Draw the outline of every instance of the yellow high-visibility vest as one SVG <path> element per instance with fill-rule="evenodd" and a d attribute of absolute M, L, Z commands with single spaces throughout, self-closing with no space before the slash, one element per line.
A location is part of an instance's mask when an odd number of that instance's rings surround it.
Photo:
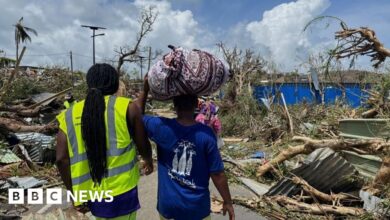
<path fill-rule="evenodd" d="M 66 100 L 64 103 L 65 108 L 67 109 L 74 105 L 74 104 L 78 102 L 74 101 L 70 103 L 70 102 Z"/>
<path fill-rule="evenodd" d="M 76 103 L 68 109 L 64 111 L 57 116 L 59 123 L 59 128 L 67 135 L 69 158 L 70 156 L 72 185 L 73 194 L 77 194 L 78 190 L 90 190 L 94 192 L 98 192 L 112 190 L 111 196 L 120 195 L 136 187 L 139 179 L 139 172 L 137 162 L 135 146 L 129 133 L 126 117 L 128 105 L 131 100 L 123 97 L 109 96 L 105 96 L 106 109 L 105 112 L 105 117 L 107 144 L 107 172 L 100 185 L 94 183 L 91 177 L 84 142 L 82 138 L 81 125 L 81 118 L 84 105 L 84 100 Z M 82 203 L 74 201 L 76 206 Z M 87 199 L 90 199 L 89 192 Z"/>

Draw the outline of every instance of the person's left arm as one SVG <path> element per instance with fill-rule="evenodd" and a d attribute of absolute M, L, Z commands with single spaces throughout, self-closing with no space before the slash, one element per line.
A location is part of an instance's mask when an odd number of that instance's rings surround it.
<path fill-rule="evenodd" d="M 209 167 L 210 176 L 214 184 L 221 196 L 223 200 L 223 213 L 224 215 L 228 212 L 230 220 L 234 220 L 235 218 L 234 209 L 232 203 L 231 195 L 229 190 L 228 183 L 224 170 L 223 162 L 219 151 L 217 146 L 217 142 L 215 136 L 210 134 L 210 138 L 207 144 L 207 155 L 206 159 Z"/>
<path fill-rule="evenodd" d="M 56 164 L 60 174 L 61 178 L 63 181 L 65 186 L 68 191 L 73 192 L 72 187 L 71 176 L 70 159 L 67 144 L 67 138 L 65 134 L 65 133 L 60 130 L 59 131 L 57 135 L 56 156 Z M 89 210 L 88 207 L 84 204 L 83 205 L 74 207 L 76 211 L 86 214 Z"/>
<path fill-rule="evenodd" d="M 220 171 L 220 172 L 213 173 L 211 174 L 211 178 L 214 184 L 221 196 L 223 200 L 223 215 L 225 215 L 227 211 L 228 212 L 230 220 L 234 220 L 235 218 L 234 209 L 232 203 L 232 201 L 228 185 L 228 182 L 224 171 Z"/>

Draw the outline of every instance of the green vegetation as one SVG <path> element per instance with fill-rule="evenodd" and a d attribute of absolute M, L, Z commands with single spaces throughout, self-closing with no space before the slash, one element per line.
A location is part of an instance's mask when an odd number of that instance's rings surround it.
<path fill-rule="evenodd" d="M 266 112 L 259 104 L 252 95 L 242 95 L 237 98 L 234 106 L 225 106 L 222 102 L 220 113 L 220 117 L 223 127 L 223 136 L 236 136 L 247 137 L 252 139 L 256 139 L 261 136 L 260 129 L 262 124 L 262 120 L 264 117 Z"/>
<path fill-rule="evenodd" d="M 32 74 L 21 74 L 14 80 L 13 85 L 10 90 L 6 95 L 5 93 L 4 102 L 10 102 L 19 99 L 23 99 L 28 98 L 32 95 L 37 94 L 44 92 L 48 92 L 55 93 L 62 91 L 68 88 L 72 87 L 72 80 L 71 73 L 66 69 L 58 67 L 50 68 L 43 69 L 41 73 L 37 72 L 33 72 Z M 86 89 L 87 87 L 84 78 L 84 74 L 81 72 L 75 72 L 74 75 L 74 81 L 77 82 L 72 92 L 74 94 L 75 98 L 79 100 L 84 98 Z"/>

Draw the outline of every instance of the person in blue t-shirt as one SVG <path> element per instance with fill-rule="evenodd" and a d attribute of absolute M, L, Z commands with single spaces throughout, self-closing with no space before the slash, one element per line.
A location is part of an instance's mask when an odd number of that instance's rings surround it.
<path fill-rule="evenodd" d="M 214 133 L 211 128 L 195 121 L 194 116 L 194 112 L 198 101 L 197 96 L 191 95 L 183 95 L 172 98 L 178 118 L 172 119 L 162 117 L 144 116 L 144 122 L 148 137 L 157 144 L 158 168 L 158 201 L 157 208 L 161 219 L 192 220 L 210 219 L 210 202 L 209 181 L 210 177 L 224 200 L 223 207 L 223 212 L 224 216 L 228 212 L 230 220 L 235 219 L 234 211 L 226 177 L 224 171 L 224 166 L 217 145 L 217 140 Z M 144 113 L 149 87 L 146 76 L 144 84 L 144 90 L 137 101 L 137 103 Z"/>

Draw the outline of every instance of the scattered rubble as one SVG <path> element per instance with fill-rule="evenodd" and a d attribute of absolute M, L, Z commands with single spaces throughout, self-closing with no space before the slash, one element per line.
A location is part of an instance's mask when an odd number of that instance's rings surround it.
<path fill-rule="evenodd" d="M 267 192 L 270 188 L 270 186 L 265 184 L 260 183 L 254 180 L 248 178 L 240 177 L 240 181 L 253 192 L 258 196 L 260 197 L 267 193 Z"/>
<path fill-rule="evenodd" d="M 12 163 L 21 162 L 22 160 L 14 154 L 11 150 L 7 149 L 0 149 L 0 163 L 3 164 L 10 164 Z"/>
<path fill-rule="evenodd" d="M 257 194 L 258 198 L 234 198 L 234 202 L 259 212 L 263 215 L 273 219 L 300 219 L 304 216 L 327 219 L 338 218 L 357 218 L 370 216 L 375 219 L 383 219 L 390 218 L 389 204 L 390 170 L 389 160 L 390 144 L 387 140 L 389 136 L 387 130 L 388 119 L 361 119 L 357 118 L 366 110 L 362 108 L 356 109 L 337 103 L 331 106 L 311 104 L 302 104 L 293 106 L 277 105 L 271 103 L 258 126 L 259 134 L 256 139 L 250 136 L 250 142 L 260 142 L 254 146 L 244 143 L 240 137 L 225 140 L 228 144 L 222 150 L 224 161 L 231 176 L 231 181 L 237 181 Z M 258 152 L 264 152 L 265 158 Z"/>
<path fill-rule="evenodd" d="M 283 195 L 291 197 L 300 193 L 303 185 L 308 185 L 319 191 L 329 193 L 349 192 L 353 190 L 361 188 L 362 185 L 353 177 L 357 175 L 357 170 L 349 163 L 339 155 L 328 148 L 320 149 L 313 152 L 305 162 L 299 167 L 290 171 L 292 173 L 286 176 L 269 190 L 266 195 L 269 196 Z M 317 154 L 316 156 L 312 156 L 313 154 Z"/>
<path fill-rule="evenodd" d="M 0 219 L 21 219 L 24 214 L 32 207 L 28 205 L 10 205 L 2 201 L 7 201 L 8 188 L 21 188 L 26 189 L 39 187 L 48 188 L 55 187 L 63 184 L 57 170 L 53 165 L 55 161 L 55 139 L 54 134 L 57 133 L 58 126 L 55 120 L 55 115 L 63 110 L 62 101 L 62 97 L 72 89 L 69 79 L 68 71 L 61 69 L 44 69 L 40 72 L 35 72 L 27 75 L 23 70 L 17 69 L 10 70 L 11 74 L 5 74 L 9 79 L 0 78 L 0 81 L 8 83 L 6 88 L 2 87 L 0 93 L 0 135 L 1 139 L 0 148 L 0 201 Z M 48 216 L 35 215 L 30 215 L 27 219 L 54 219 Z M 45 85 L 46 90 L 43 90 L 41 85 Z M 7 72 L 7 68 L 1 70 Z M 54 214 L 58 217 L 61 215 Z"/>
<path fill-rule="evenodd" d="M 22 177 L 14 176 L 5 180 L 3 184 L 0 181 L 1 188 L 2 190 L 10 188 L 21 188 L 26 189 L 38 187 L 43 185 L 47 183 L 47 181 L 45 180 L 39 180 L 33 177 Z"/>
<path fill-rule="evenodd" d="M 342 103 L 337 102 L 333 105 L 326 105 L 302 103 L 298 105 L 288 106 L 283 101 L 284 93 L 262 100 L 264 109 L 251 99 L 247 105 L 245 99 L 236 99 L 237 109 L 221 107 L 221 114 L 229 113 L 226 118 L 232 122 L 225 127 L 232 130 L 223 140 L 226 144 L 220 151 L 225 163 L 227 174 L 231 181 L 245 189 L 249 189 L 252 197 L 237 197 L 233 199 L 235 204 L 244 206 L 272 219 L 298 219 L 305 215 L 315 219 L 354 218 L 370 214 L 379 219 L 389 218 L 390 213 L 388 203 L 389 199 L 390 165 L 390 142 L 386 141 L 389 136 L 387 127 L 389 111 L 381 93 L 373 91 L 368 102 L 374 109 L 354 109 Z M 64 88 L 57 85 L 56 81 L 65 79 L 63 72 L 49 71 L 49 75 L 37 74 L 32 77 L 57 86 L 54 90 L 44 91 L 15 100 L 8 100 L 0 104 L 0 131 L 3 141 L 0 145 L 0 200 L 6 200 L 6 189 L 10 187 L 30 188 L 35 187 L 54 187 L 62 184 L 56 168 L 52 165 L 55 160 L 55 134 L 58 128 L 53 117 L 63 109 L 61 97 L 71 89 L 70 85 Z M 47 214 L 39 213 L 31 213 L 23 217 L 27 219 L 79 219 L 88 217 L 79 215 L 71 210 L 58 209 Z M 0 217 L 19 218 L 31 207 L 26 206 L 10 207 L 0 203 Z M 160 107 L 161 103 L 152 103 L 149 107 L 152 113 L 167 117 L 175 117 L 170 106 Z M 223 201 L 212 197 L 211 206 L 212 212 L 221 213 Z M 128 94 L 133 95 L 137 93 L 135 89 Z M 279 97 L 281 105 L 274 103 Z M 367 119 L 359 119 L 360 115 Z"/>

